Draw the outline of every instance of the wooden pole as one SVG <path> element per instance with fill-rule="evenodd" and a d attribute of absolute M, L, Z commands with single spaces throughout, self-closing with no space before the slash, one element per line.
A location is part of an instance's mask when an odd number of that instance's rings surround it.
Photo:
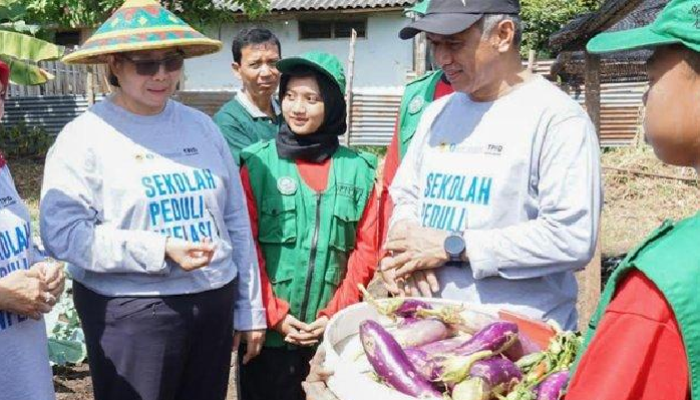
<path fill-rule="evenodd" d="M 600 112 L 601 106 L 600 91 L 601 87 L 600 82 L 600 57 L 597 55 L 586 53 L 585 62 L 585 103 L 587 111 L 595 127 L 597 133 L 600 139 Z"/>
<path fill-rule="evenodd" d="M 422 32 L 415 36 L 414 45 L 415 46 L 414 61 L 416 77 L 420 77 L 426 73 L 427 65 L 427 45 L 426 36 L 424 32 Z"/>
<path fill-rule="evenodd" d="M 94 88 L 93 69 L 93 65 L 87 65 L 86 84 L 86 95 L 89 106 L 92 106 L 95 102 Z"/>
<path fill-rule="evenodd" d="M 598 242 L 593 258 L 583 271 L 577 273 L 576 275 L 579 286 L 578 305 L 577 303 L 578 315 L 578 329 L 583 332 L 587 331 L 588 324 L 596 309 L 600 298 L 601 290 L 601 274 L 602 262 L 600 236 Z"/>
<path fill-rule="evenodd" d="M 355 49 L 357 37 L 357 33 L 353 28 L 351 37 L 348 61 L 347 81 L 345 90 L 346 94 L 346 117 L 347 129 L 344 136 L 345 145 L 350 146 L 350 139 L 352 132 L 352 117 L 353 95 L 354 66 L 355 62 Z"/>
<path fill-rule="evenodd" d="M 586 267 L 584 271 L 580 272 L 577 277 L 579 281 L 579 299 L 578 303 L 579 319 L 579 329 L 584 330 L 597 307 L 601 292 L 601 260 L 600 227 L 599 229 L 598 242 L 594 257 Z M 600 95 L 600 56 L 586 53 L 585 92 L 585 102 L 587 111 L 595 127 L 597 135 L 600 139 L 600 110 L 601 106 Z"/>
<path fill-rule="evenodd" d="M 528 67 L 527 67 L 529 71 L 534 72 L 536 64 L 536 50 L 532 49 L 529 51 L 528 58 Z"/>

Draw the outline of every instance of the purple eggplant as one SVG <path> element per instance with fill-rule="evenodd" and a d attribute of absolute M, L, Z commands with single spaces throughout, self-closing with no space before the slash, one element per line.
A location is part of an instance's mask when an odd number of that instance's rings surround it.
<path fill-rule="evenodd" d="M 358 287 L 366 301 L 373 305 L 378 312 L 393 319 L 398 317 L 405 318 L 416 318 L 419 310 L 429 310 L 433 308 L 428 302 L 419 299 L 411 298 L 394 298 L 378 300 L 371 295 L 363 285 L 358 284 Z"/>
<path fill-rule="evenodd" d="M 437 381 L 442 373 L 442 369 L 438 363 L 426 352 L 416 348 L 409 348 L 404 350 L 404 351 L 412 365 L 413 365 L 421 376 L 428 381 Z"/>
<path fill-rule="evenodd" d="M 506 350 L 502 353 L 510 359 L 510 360 L 515 362 L 530 354 L 541 352 L 543 350 L 540 346 L 535 343 L 527 336 L 521 333 L 520 333 L 517 340 Z"/>
<path fill-rule="evenodd" d="M 407 319 L 401 323 L 393 334 L 395 339 L 404 347 L 415 347 L 442 340 L 447 338 L 451 333 L 451 329 L 441 321 L 436 319 Z"/>
<path fill-rule="evenodd" d="M 466 338 L 464 337 L 454 337 L 446 339 L 437 341 L 420 346 L 417 349 L 422 351 L 430 355 L 434 354 L 443 353 L 448 353 L 452 351 L 456 348 L 463 344 L 467 341 L 471 339 L 471 337 Z"/>
<path fill-rule="evenodd" d="M 394 307 L 393 314 L 400 317 L 407 318 L 414 318 L 417 312 L 421 309 L 426 309 L 424 310 L 432 309 L 432 306 L 428 303 L 424 301 L 417 299 L 395 299 L 401 303 Z"/>
<path fill-rule="evenodd" d="M 378 376 L 387 384 L 400 392 L 410 396 L 426 399 L 441 400 L 443 395 L 434 388 L 430 382 L 423 378 L 412 364 L 399 344 L 390 333 L 385 330 L 377 321 L 367 320 L 360 325 L 360 338 L 367 357 Z"/>
<path fill-rule="evenodd" d="M 509 348 L 517 339 L 518 328 L 516 324 L 509 322 L 500 321 L 489 324 L 479 331 L 468 341 L 453 350 L 454 354 L 465 356 L 476 352 L 488 350 L 495 354 L 499 354 Z"/>
<path fill-rule="evenodd" d="M 494 397 L 509 392 L 522 378 L 522 373 L 515 364 L 506 358 L 497 357 L 487 359 L 475 362 L 472 366 L 469 373 L 470 377 L 456 385 L 453 389 L 452 396 L 453 400 L 488 400 Z"/>
<path fill-rule="evenodd" d="M 552 374 L 537 386 L 536 392 L 537 394 L 537 400 L 559 400 L 563 394 L 569 379 L 569 371 L 561 371 Z"/>

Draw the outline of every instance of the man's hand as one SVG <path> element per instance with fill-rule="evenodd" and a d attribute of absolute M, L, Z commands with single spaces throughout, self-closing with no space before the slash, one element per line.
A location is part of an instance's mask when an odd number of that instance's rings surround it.
<path fill-rule="evenodd" d="M 215 247 L 209 238 L 205 238 L 204 241 L 197 243 L 176 238 L 168 237 L 166 241 L 166 246 L 165 250 L 166 256 L 175 262 L 182 268 L 187 271 L 192 271 L 207 266 L 211 261 L 215 252 Z"/>
<path fill-rule="evenodd" d="M 398 283 L 400 292 L 399 296 L 421 297 L 425 297 L 429 298 L 433 297 L 433 294 L 439 292 L 439 283 L 433 270 L 425 270 L 421 271 L 416 271 L 411 275 Z"/>
<path fill-rule="evenodd" d="M 425 228 L 413 223 L 405 224 L 398 224 L 391 230 L 384 248 L 390 255 L 384 258 L 381 263 L 382 271 L 394 270 L 393 275 L 394 280 L 410 275 L 415 271 L 438 268 L 450 259 L 444 249 L 444 242 L 448 236 L 448 232 L 430 228 Z"/>
<path fill-rule="evenodd" d="M 29 317 L 36 320 L 40 319 L 42 313 L 48 313 L 56 301 L 55 297 L 49 292 L 40 272 L 38 269 L 33 268 L 29 270 L 19 270 L 11 273 L 0 279 L 0 309 Z"/>
<path fill-rule="evenodd" d="M 262 348 L 265 338 L 265 329 L 261 330 L 241 331 L 234 333 L 233 350 L 237 350 L 239 348 L 241 341 L 246 342 L 246 352 L 243 358 L 242 362 L 244 365 L 259 354 Z"/>

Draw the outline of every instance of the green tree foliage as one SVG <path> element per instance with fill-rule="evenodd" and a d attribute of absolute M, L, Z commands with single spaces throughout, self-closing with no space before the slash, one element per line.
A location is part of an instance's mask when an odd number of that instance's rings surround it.
<path fill-rule="evenodd" d="M 46 60 L 54 60 L 60 58 L 63 52 L 60 47 L 32 36 L 39 30 L 37 25 L 28 25 L 25 21 L 28 11 L 26 2 L 21 0 L 0 0 L 0 59 L 9 65 L 11 70 L 10 78 L 12 82 L 24 85 L 32 85 L 41 84 L 54 77 L 37 66 L 36 62 Z"/>
<path fill-rule="evenodd" d="M 96 27 L 106 20 L 113 12 L 123 4 L 125 0 L 25 0 L 32 21 L 39 24 L 73 28 L 82 27 Z M 159 0 L 162 5 L 182 18 L 189 23 L 200 28 L 206 25 L 226 22 L 232 19 L 234 14 L 229 11 L 223 10 L 217 5 L 224 1 L 200 0 Z M 268 10 L 269 0 L 240 0 L 236 3 L 241 5 L 249 17 L 254 18 L 261 16 Z"/>
<path fill-rule="evenodd" d="M 602 0 L 521 0 L 521 15 L 525 24 L 522 49 L 524 54 L 533 49 L 544 56 L 549 56 L 548 45 L 549 36 L 559 30 L 571 20 L 581 14 L 597 10 L 602 2 Z"/>

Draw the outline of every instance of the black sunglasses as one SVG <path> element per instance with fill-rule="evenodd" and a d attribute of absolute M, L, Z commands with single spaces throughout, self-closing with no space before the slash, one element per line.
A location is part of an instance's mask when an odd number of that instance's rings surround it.
<path fill-rule="evenodd" d="M 184 62 L 184 58 L 183 54 L 179 53 L 172 55 L 160 60 L 139 60 L 133 59 L 123 54 L 119 56 L 135 65 L 137 74 L 143 76 L 152 76 L 157 74 L 162 64 L 167 72 L 173 72 L 182 69 Z"/>

